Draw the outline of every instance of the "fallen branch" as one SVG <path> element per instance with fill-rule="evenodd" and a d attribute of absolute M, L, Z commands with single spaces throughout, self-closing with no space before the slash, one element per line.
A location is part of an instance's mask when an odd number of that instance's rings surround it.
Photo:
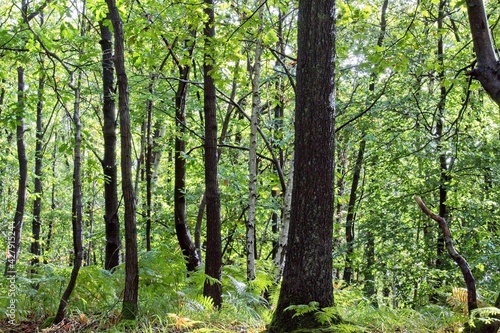
<path fill-rule="evenodd" d="M 449 254 L 459 267 L 463 275 L 465 282 L 467 290 L 468 298 L 467 296 L 468 309 L 469 315 L 471 311 L 477 308 L 477 296 L 476 291 L 475 280 L 470 269 L 470 267 L 465 258 L 460 255 L 455 249 L 453 245 L 453 241 L 446 220 L 442 217 L 431 212 L 426 206 L 420 197 L 416 196 L 415 195 L 414 199 L 425 214 L 437 222 L 441 230 L 445 243 L 446 248 Z"/>

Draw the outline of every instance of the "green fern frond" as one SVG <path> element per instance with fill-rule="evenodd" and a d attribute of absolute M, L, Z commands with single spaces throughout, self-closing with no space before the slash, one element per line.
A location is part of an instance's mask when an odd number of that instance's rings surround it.
<path fill-rule="evenodd" d="M 500 309 L 495 307 L 484 307 L 482 308 L 478 308 L 471 311 L 471 315 L 470 317 L 469 324 L 473 327 L 474 327 L 474 323 L 476 320 L 484 323 L 487 324 L 500 321 Z"/>
<path fill-rule="evenodd" d="M 293 316 L 294 317 L 296 317 L 307 313 L 314 312 L 318 311 L 319 307 L 319 303 L 314 301 L 313 301 L 308 304 L 291 305 L 286 308 L 285 307 L 285 311 L 293 311 L 295 312 Z"/>

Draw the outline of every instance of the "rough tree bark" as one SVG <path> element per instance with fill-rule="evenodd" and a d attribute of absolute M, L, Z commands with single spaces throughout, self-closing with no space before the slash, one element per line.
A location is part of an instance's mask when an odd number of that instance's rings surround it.
<path fill-rule="evenodd" d="M 268 332 L 292 332 L 299 328 L 314 328 L 320 326 L 313 312 L 299 316 L 294 316 L 294 311 L 286 310 L 290 305 L 317 303 L 319 308 L 333 306 L 332 265 L 332 240 L 334 205 L 335 77 L 335 1 L 327 0 L 299 0 L 298 29 L 298 52 L 296 98 L 294 184 L 292 191 L 292 207 L 286 259 L 278 303 Z"/>
<path fill-rule="evenodd" d="M 130 116 L 128 100 L 128 80 L 125 67 L 124 46 L 124 37 L 123 24 L 115 0 L 106 0 L 110 17 L 114 31 L 114 61 L 117 77 L 119 101 L 118 105 L 120 121 L 121 157 L 122 189 L 123 194 L 125 211 L 124 215 L 125 235 L 125 286 L 122 313 L 122 318 L 128 320 L 135 320 L 138 310 L 138 281 L 139 277 L 138 270 L 137 236 L 136 223 L 136 206 L 132 172 L 132 139 L 130 125 Z"/>
<path fill-rule="evenodd" d="M 222 256 L 221 233 L 220 204 L 220 197 L 218 181 L 217 134 L 216 90 L 214 80 L 211 73 L 214 68 L 214 59 L 211 57 L 213 49 L 212 45 L 215 34 L 214 19 L 214 4 L 213 0 L 204 0 L 205 7 L 204 11 L 208 18 L 204 27 L 204 37 L 205 37 L 203 70 L 204 76 L 204 106 L 205 128 L 205 160 L 206 212 L 207 230 L 206 237 L 207 241 L 206 248 L 205 272 L 211 279 L 206 280 L 204 286 L 204 295 L 212 298 L 215 307 L 219 308 L 222 303 Z"/>

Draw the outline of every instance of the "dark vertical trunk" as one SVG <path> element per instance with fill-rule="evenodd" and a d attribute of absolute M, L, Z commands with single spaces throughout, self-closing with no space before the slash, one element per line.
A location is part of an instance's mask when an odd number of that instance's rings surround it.
<path fill-rule="evenodd" d="M 80 90 L 79 83 L 80 79 L 78 79 L 77 87 L 73 87 L 75 96 L 73 120 L 75 135 L 73 183 L 72 206 L 72 221 L 73 243 L 73 248 L 74 254 L 72 271 L 68 285 L 61 297 L 58 310 L 54 320 L 54 325 L 60 322 L 64 319 L 68 301 L 75 286 L 80 268 L 82 264 L 83 256 L 83 234 L 82 229 L 83 211 L 82 196 L 81 173 L 81 133 L 80 110 Z"/>
<path fill-rule="evenodd" d="M 215 59 L 212 58 L 213 48 L 212 42 L 215 35 L 214 4 L 213 0 L 203 0 L 206 5 L 204 10 L 207 17 L 204 29 L 205 44 L 204 49 L 204 62 L 203 66 L 204 78 L 204 107 L 205 129 L 205 164 L 206 210 L 207 230 L 206 237 L 207 241 L 206 248 L 205 273 L 210 277 L 218 282 L 211 281 L 207 279 L 204 286 L 204 295 L 212 298 L 215 307 L 219 308 L 222 303 L 222 257 L 221 234 L 220 201 L 220 197 L 218 181 L 217 134 L 216 90 L 214 80 L 211 73 L 214 68 L 214 63 Z"/>
<path fill-rule="evenodd" d="M 333 306 L 332 265 L 332 238 L 334 210 L 335 103 L 335 2 L 330 0 L 299 0 L 298 33 L 298 52 L 296 98 L 294 182 L 292 192 L 291 217 L 285 265 L 278 304 L 269 328 L 270 332 L 290 332 L 298 328 L 319 327 L 313 312 L 294 317 L 294 311 L 284 311 L 292 304 L 309 304 L 314 301 L 320 308 Z"/>
<path fill-rule="evenodd" d="M 152 217 L 152 179 L 153 149 L 152 124 L 153 106 L 153 102 L 151 98 L 148 98 L 146 105 L 147 120 L 146 121 L 146 144 L 145 161 L 146 195 L 146 250 L 151 252 L 151 239 Z M 150 82 L 148 86 L 148 91 L 152 96 L 154 92 L 154 78 L 153 74 L 150 78 Z"/>
<path fill-rule="evenodd" d="M 38 87 L 38 99 L 36 111 L 36 132 L 35 155 L 34 186 L 34 194 L 35 196 L 33 208 L 32 233 L 32 239 L 30 251 L 33 256 L 31 260 L 31 265 L 36 266 L 39 262 L 39 258 L 41 254 L 40 241 L 41 222 L 42 194 L 42 179 L 43 175 L 42 171 L 43 165 L 43 139 L 44 135 L 43 122 L 43 103 L 44 93 L 45 75 L 42 69 L 39 80 Z M 37 270 L 32 269 L 32 273 Z"/>
<path fill-rule="evenodd" d="M 202 262 L 202 249 L 201 238 L 203 221 L 203 217 L 205 213 L 206 205 L 206 194 L 204 193 L 200 201 L 197 216 L 194 234 L 195 242 L 195 247 L 201 262 Z"/>
<path fill-rule="evenodd" d="M 201 258 L 192 239 L 187 222 L 185 189 L 186 185 L 186 162 L 184 156 L 186 152 L 186 144 L 185 140 L 186 126 L 186 101 L 188 90 L 188 81 L 190 73 L 190 66 L 178 64 L 179 74 L 179 82 L 177 88 L 175 101 L 176 109 L 176 126 L 179 134 L 175 139 L 175 153 L 174 157 L 175 165 L 174 196 L 174 216 L 176 233 L 180 247 L 186 259 L 186 263 L 188 271 L 194 271 L 197 267 L 201 265 Z M 194 44 L 189 49 L 190 55 L 192 55 Z"/>
<path fill-rule="evenodd" d="M 449 183 L 451 179 L 447 156 L 443 141 L 445 109 L 447 92 L 443 82 L 444 82 L 444 47 L 442 34 L 439 34 L 437 52 L 438 62 L 441 69 L 439 72 L 438 79 L 440 87 L 440 94 L 439 103 L 437 107 L 436 132 L 436 139 L 439 156 L 440 173 L 439 192 L 439 215 L 447 221 L 449 220 L 447 204 L 448 190 Z M 439 233 L 436 246 L 436 269 L 444 269 L 445 253 L 445 247 L 443 235 Z M 437 23 L 439 32 L 443 29 L 443 21 L 445 17 L 444 8 L 446 4 L 446 0 L 441 0 L 439 6 L 438 21 Z"/>
<path fill-rule="evenodd" d="M 53 227 L 53 219 L 49 219 L 47 229 L 47 233 L 45 242 L 45 246 L 43 248 L 43 252 L 46 253 L 50 250 L 51 246 L 52 235 Z M 54 145 L 52 156 L 52 166 L 51 170 L 53 179 L 57 179 L 56 170 L 56 159 L 58 147 L 57 145 Z M 51 189 L 51 210 L 53 214 L 56 207 L 56 182 L 52 182 Z M 55 135 L 54 141 L 57 142 L 57 132 Z"/>
<path fill-rule="evenodd" d="M 104 156 L 101 162 L 105 179 L 104 188 L 105 211 L 104 217 L 106 236 L 105 259 L 105 269 L 110 270 L 120 264 L 120 231 L 118 211 L 117 176 L 116 153 L 116 129 L 117 123 L 114 93 L 115 95 L 114 78 L 113 51 L 112 46 L 112 34 L 108 26 L 107 27 L 103 21 L 99 22 L 100 27 L 101 39 L 100 43 L 102 51 L 102 70 L 103 92 L 103 126 L 104 148 Z"/>
<path fill-rule="evenodd" d="M 282 78 L 278 78 L 275 84 L 276 94 L 275 98 L 276 100 L 276 105 L 274 108 L 273 133 L 273 146 L 278 152 L 279 167 L 283 170 L 284 162 L 284 154 L 280 144 L 280 142 L 283 138 L 283 127 L 284 105 L 285 102 L 284 97 L 285 86 Z M 280 217 L 284 214 L 278 214 L 278 211 L 273 211 L 271 216 L 272 224 L 272 232 L 277 237 L 273 237 L 273 241 L 272 248 L 273 248 L 272 259 L 276 261 L 276 257 L 278 246 L 278 239 L 280 228 L 279 221 L 280 223 Z M 279 11 L 276 31 L 278 39 L 276 46 L 276 48 L 281 54 L 285 54 L 285 46 L 283 34 L 283 13 L 280 8 Z M 279 190 L 275 186 L 271 191 L 271 196 L 277 199 L 280 194 L 284 193 L 286 189 Z M 276 66 L 281 66 L 281 60 L 276 59 Z M 274 166 L 275 172 L 278 167 Z"/>
<path fill-rule="evenodd" d="M 136 221 L 136 207 L 132 173 L 132 145 L 131 126 L 128 96 L 128 81 L 125 67 L 124 46 L 124 36 L 123 25 L 115 0 L 106 0 L 114 32 L 114 61 L 117 77 L 117 81 L 119 100 L 118 104 L 120 121 L 121 153 L 122 191 L 124 200 L 125 248 L 126 252 L 125 259 L 125 286 L 122 313 L 122 318 L 134 320 L 136 318 L 138 310 L 138 281 L 139 277 L 138 270 L 137 238 Z"/>
<path fill-rule="evenodd" d="M 345 230 L 346 242 L 347 246 L 346 255 L 345 267 L 343 277 L 343 279 L 348 286 L 351 282 L 352 274 L 352 255 L 354 248 L 354 244 L 353 244 L 355 236 L 354 232 L 355 230 L 354 226 L 355 220 L 355 207 L 357 199 L 357 194 L 363 160 L 366 143 L 365 139 L 363 138 L 360 143 L 354 171 L 353 177 L 347 210 L 346 225 Z"/>
<path fill-rule="evenodd" d="M 17 155 L 19 166 L 19 172 L 17 198 L 16 208 L 13 221 L 11 233 L 8 238 L 8 250 L 5 270 L 5 274 L 15 274 L 15 267 L 17 262 L 20 249 L 21 237 L 26 200 L 27 182 L 27 163 L 28 165 L 24 140 L 24 133 L 25 129 L 24 124 L 25 100 L 25 96 L 24 92 L 25 88 L 24 75 L 24 68 L 19 66 L 17 70 L 18 78 L 18 100 L 16 120 L 17 120 L 16 135 L 17 151 Z"/>
<path fill-rule="evenodd" d="M 447 251 L 450 256 L 456 263 L 459 267 L 463 276 L 467 289 L 468 295 L 467 304 L 469 313 L 473 310 L 477 308 L 477 297 L 475 279 L 465 258 L 456 251 L 453 244 L 453 240 L 446 220 L 442 217 L 431 212 L 422 201 L 420 197 L 414 197 L 419 206 L 425 214 L 437 222 L 444 239 Z"/>

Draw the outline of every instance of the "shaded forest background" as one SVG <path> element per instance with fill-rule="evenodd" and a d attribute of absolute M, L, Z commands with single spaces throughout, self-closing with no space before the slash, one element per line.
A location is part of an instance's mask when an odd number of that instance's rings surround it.
<path fill-rule="evenodd" d="M 215 332 L 235 328 L 259 331 L 270 320 L 285 256 L 293 166 L 297 12 L 296 1 L 228 1 L 215 3 L 214 36 L 207 35 L 210 2 L 126 1 L 117 3 L 124 30 L 130 134 L 130 156 L 124 156 L 123 124 L 117 115 L 125 106 L 118 100 L 119 68 L 104 80 L 116 57 L 106 1 L 89 1 L 1 3 L 0 8 L 0 224 L 2 248 L 7 249 L 6 274 L 13 259 L 8 255 L 13 243 L 20 244 L 15 259 L 16 321 L 42 321 L 55 315 L 75 262 L 74 228 L 81 224 L 81 270 L 68 303 L 68 316 L 81 325 L 97 322 L 109 329 L 118 323 L 124 291 L 125 271 L 126 199 L 123 180 L 124 159 L 130 159 L 130 182 L 134 200 L 139 279 L 139 326 L 143 329 L 158 327 L 187 330 L 212 325 Z M 470 75 L 475 59 L 465 4 L 456 0 L 394 1 L 337 1 L 336 72 L 336 145 L 334 245 L 332 249 L 336 313 L 367 329 L 408 327 L 421 332 L 458 327 L 467 320 L 463 313 L 463 278 L 447 252 L 437 224 L 422 213 L 413 198 L 420 195 L 429 208 L 447 220 L 457 249 L 467 260 L 475 277 L 482 307 L 495 305 L 500 287 L 500 187 L 500 122 L 498 108 Z M 221 311 L 214 310 L 217 300 L 208 296 L 205 267 L 214 238 L 207 235 L 205 212 L 209 214 L 205 184 L 207 167 L 206 87 L 208 73 L 215 83 L 216 161 L 220 199 L 221 285 L 214 276 L 207 279 L 222 289 Z M 498 34 L 499 5 L 488 1 L 487 12 L 493 37 Z M 7 313 L 11 298 L 8 279 L 1 279 L 0 308 Z M 75 168 L 79 165 L 80 185 L 75 183 Z M 81 202 L 75 201 L 75 193 L 81 193 Z M 18 191 L 25 181 L 26 194 Z M 12 243 L 13 230 L 20 235 Z M 310 305 L 295 311 L 311 311 Z"/>

